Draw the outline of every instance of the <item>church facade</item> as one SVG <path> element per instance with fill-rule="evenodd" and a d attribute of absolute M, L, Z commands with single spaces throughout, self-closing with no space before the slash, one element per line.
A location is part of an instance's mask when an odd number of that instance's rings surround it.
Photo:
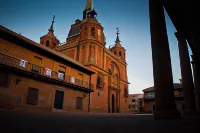
<path fill-rule="evenodd" d="M 81 20 L 77 19 L 74 24 L 72 24 L 68 35 L 66 41 L 66 43 L 59 47 L 59 51 L 76 60 L 89 68 L 96 72 L 92 77 L 92 84 L 94 84 L 94 91 L 91 95 L 91 111 L 98 112 L 122 112 L 128 110 L 128 104 L 127 100 L 128 94 L 128 86 L 127 69 L 126 56 L 126 52 L 125 48 L 121 46 L 119 36 L 119 31 L 117 31 L 117 37 L 114 46 L 109 49 L 105 47 L 106 43 L 105 42 L 105 38 L 102 25 L 98 22 L 97 18 L 97 13 L 94 9 L 93 5 L 92 0 L 88 0 L 85 10 L 83 12 L 83 19 Z"/>
<path fill-rule="evenodd" d="M 45 98 L 47 100 L 51 111 L 55 106 L 56 95 L 63 96 L 64 94 L 64 98 L 56 100 L 60 100 L 63 105 L 60 105 L 64 111 L 76 111 L 80 105 L 83 112 L 113 113 L 125 113 L 129 112 L 128 107 L 128 85 L 129 85 L 127 73 L 126 52 L 125 48 L 121 44 L 119 37 L 119 30 L 117 30 L 117 35 L 115 43 L 113 47 L 106 48 L 106 42 L 104 33 L 102 25 L 98 22 L 97 17 L 97 13 L 94 9 L 92 0 L 88 0 L 85 10 L 83 12 L 83 20 L 78 19 L 71 26 L 71 28 L 64 44 L 60 45 L 59 41 L 54 35 L 54 30 L 53 26 L 54 22 L 54 17 L 48 33 L 40 38 L 39 50 L 35 50 L 34 53 L 42 52 L 44 50 L 51 53 L 52 55 L 48 54 L 48 58 L 45 64 L 45 69 L 39 70 L 38 66 L 44 65 L 40 60 L 45 57 L 34 56 L 34 61 L 27 58 L 23 60 L 33 63 L 37 65 L 30 67 L 43 72 L 48 76 L 54 76 L 62 78 L 65 75 L 71 75 L 66 77 L 63 81 L 64 83 L 67 82 L 67 91 L 63 83 L 56 87 L 49 79 L 50 84 L 43 84 L 50 87 L 47 88 L 57 88 L 53 92 L 44 97 L 36 96 L 42 98 L 45 102 Z M 65 60 L 63 64 L 59 65 L 59 63 L 49 66 L 49 62 L 57 62 L 58 57 L 63 58 L 68 61 L 67 65 Z M 6 43 L 14 43 L 9 41 L 9 39 L 2 37 L 1 44 Z M 50 74 L 54 69 L 57 73 L 55 74 Z M 43 80 L 39 79 L 39 83 L 43 83 Z M 44 92 L 48 92 L 48 89 L 42 91 Z M 20 47 L 28 47 L 21 45 L 20 43 Z M 41 88 L 36 85 L 38 87 L 30 87 L 33 88 Z M 36 44 L 32 44 L 34 48 Z M 66 90 L 63 94 L 62 90 Z M 27 40 L 30 44 L 34 42 L 30 42 Z M 47 66 L 50 69 L 46 69 Z M 37 95 L 35 92 L 33 95 Z M 24 97 L 28 97 L 25 94 Z M 19 57 L 22 59 L 24 57 Z M 74 109 L 69 109 L 71 107 Z M 26 67 L 29 69 L 29 66 Z M 44 89 L 44 87 L 40 89 Z"/>

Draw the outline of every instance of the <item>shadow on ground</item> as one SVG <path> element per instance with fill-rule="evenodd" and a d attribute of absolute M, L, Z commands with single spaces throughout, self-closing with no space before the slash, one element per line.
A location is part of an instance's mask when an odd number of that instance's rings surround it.
<path fill-rule="evenodd" d="M 59 133 L 123 133 L 127 132 L 140 133 L 200 133 L 200 118 L 194 117 L 185 119 L 171 120 L 154 120 L 152 115 L 117 114 L 76 114 L 60 112 L 54 113 L 41 113 L 19 112 L 15 111 L 1 110 L 0 113 L 1 124 L 0 129 L 0 133 Z"/>

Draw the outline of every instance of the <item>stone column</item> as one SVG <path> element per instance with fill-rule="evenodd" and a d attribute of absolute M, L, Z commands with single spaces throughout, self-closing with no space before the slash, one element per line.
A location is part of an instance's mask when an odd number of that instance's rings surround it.
<path fill-rule="evenodd" d="M 198 67 L 198 63 L 194 55 L 192 56 L 193 60 L 192 63 L 193 67 L 193 71 L 194 81 L 195 91 L 196 105 L 197 110 L 200 111 L 200 83 L 197 81 L 200 81 L 200 71 Z M 200 65 L 199 66 L 200 68 Z"/>
<path fill-rule="evenodd" d="M 168 39 L 165 20 L 163 5 L 162 5 L 161 1 L 153 0 L 149 0 L 150 20 L 151 41 L 152 50 L 153 68 L 154 79 L 155 95 L 155 106 L 154 117 L 155 119 L 176 118 L 180 118 L 180 112 L 178 112 L 175 104 L 174 93 L 173 81 L 171 63 L 169 47 Z"/>
<path fill-rule="evenodd" d="M 195 65 L 193 57 L 193 55 L 191 55 L 192 61 L 191 60 L 193 74 L 194 84 L 194 88 L 195 86 L 195 79 L 196 81 L 195 74 Z"/>
<path fill-rule="evenodd" d="M 182 85 L 184 92 L 184 106 L 185 108 L 183 112 L 183 115 L 190 115 L 195 114 L 196 110 L 196 105 L 194 91 L 194 86 L 192 77 L 192 73 L 191 68 L 189 54 L 186 40 L 182 34 L 183 33 L 177 32 L 176 31 L 175 35 L 178 41 L 179 52 L 180 62 L 181 69 L 182 81 Z"/>
<path fill-rule="evenodd" d="M 191 42 L 190 46 L 191 44 L 194 48 L 193 49 L 193 54 L 194 70 L 194 76 L 195 90 L 196 104 L 197 110 L 200 111 L 200 44 L 199 46 L 200 42 L 200 35 L 196 34 L 191 34 L 190 36 Z"/>

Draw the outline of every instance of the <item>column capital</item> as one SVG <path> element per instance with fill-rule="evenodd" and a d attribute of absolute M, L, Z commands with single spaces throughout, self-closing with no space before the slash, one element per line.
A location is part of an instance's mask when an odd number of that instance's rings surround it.
<path fill-rule="evenodd" d="M 174 33 L 178 41 L 182 40 L 186 40 L 184 36 L 185 35 L 180 32 L 176 32 Z"/>

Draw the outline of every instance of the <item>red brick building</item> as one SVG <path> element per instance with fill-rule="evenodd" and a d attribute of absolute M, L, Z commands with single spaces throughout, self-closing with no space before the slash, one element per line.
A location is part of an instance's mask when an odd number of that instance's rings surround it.
<path fill-rule="evenodd" d="M 40 38 L 40 43 L 37 43 L 2 26 L 0 28 L 0 67 L 1 65 L 0 74 L 0 87 L 0 107 L 27 109 L 32 109 L 50 111 L 57 109 L 67 111 L 113 113 L 128 112 L 128 104 L 127 100 L 128 96 L 128 84 L 126 56 L 126 49 L 121 45 L 119 37 L 119 29 L 117 32 L 117 37 L 114 46 L 109 49 L 105 47 L 105 38 L 102 25 L 97 21 L 97 13 L 94 9 L 92 2 L 92 0 L 88 0 L 85 10 L 83 12 L 83 20 L 78 19 L 72 24 L 65 43 L 60 46 L 60 42 L 54 34 L 54 17 L 47 34 Z"/>

